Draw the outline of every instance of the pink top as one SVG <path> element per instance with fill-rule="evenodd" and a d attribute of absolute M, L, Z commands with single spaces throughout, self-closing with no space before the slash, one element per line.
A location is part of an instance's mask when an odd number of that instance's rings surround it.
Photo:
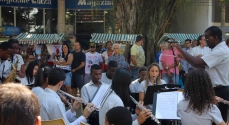
<path fill-rule="evenodd" d="M 174 64 L 174 60 L 173 51 L 168 49 L 169 50 L 164 50 L 162 53 L 161 60 L 159 60 L 164 62 L 166 66 L 170 66 L 170 65 Z M 170 72 L 175 74 L 175 69 L 173 68 L 168 69 L 170 70 Z M 176 70 L 176 74 L 180 75 L 179 74 L 179 69 L 177 65 Z M 179 53 L 175 48 L 174 53 L 176 55 L 180 54 Z M 177 58 L 177 62 L 180 62 L 180 58 Z M 167 72 L 163 70 L 162 73 L 162 74 L 167 73 Z"/>

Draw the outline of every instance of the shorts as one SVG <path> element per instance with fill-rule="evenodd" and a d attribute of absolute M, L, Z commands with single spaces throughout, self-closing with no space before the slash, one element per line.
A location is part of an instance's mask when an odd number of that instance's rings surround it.
<path fill-rule="evenodd" d="M 71 86 L 71 82 L 72 74 L 71 72 L 67 72 L 66 74 L 65 72 L 66 79 L 65 77 L 64 85 L 69 86 Z"/>
<path fill-rule="evenodd" d="M 82 74 L 83 75 L 75 74 L 73 72 L 72 77 L 72 82 L 71 86 L 72 90 L 74 88 L 79 88 L 81 91 L 81 89 L 84 85 L 84 75 Z"/>

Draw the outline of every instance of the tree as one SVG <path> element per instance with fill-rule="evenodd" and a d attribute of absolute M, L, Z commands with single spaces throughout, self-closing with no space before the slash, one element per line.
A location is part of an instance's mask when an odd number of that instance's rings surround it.
<path fill-rule="evenodd" d="M 146 54 L 146 64 L 148 65 L 154 60 L 154 56 L 158 49 L 158 43 L 160 38 L 165 32 L 169 30 L 169 26 L 171 23 L 173 18 L 176 11 L 177 6 L 183 2 L 185 0 L 113 0 L 115 9 L 116 19 L 120 26 L 121 32 L 121 33 L 132 34 L 141 34 L 145 37 L 145 41 L 144 46 Z"/>

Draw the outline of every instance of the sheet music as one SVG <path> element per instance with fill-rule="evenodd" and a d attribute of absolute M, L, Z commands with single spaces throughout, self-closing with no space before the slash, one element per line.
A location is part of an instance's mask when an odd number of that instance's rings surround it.
<path fill-rule="evenodd" d="M 100 108 L 100 105 L 104 97 L 107 93 L 110 88 L 110 86 L 108 85 L 101 85 L 97 93 L 92 101 L 93 104 L 98 108 Z"/>
<path fill-rule="evenodd" d="M 183 92 L 178 92 L 178 103 L 182 100 L 184 100 Z"/>
<path fill-rule="evenodd" d="M 178 92 L 176 91 L 174 92 L 166 92 L 158 93 L 157 95 L 156 110 L 155 117 L 158 119 L 181 119 L 177 116 L 177 112 L 178 96 Z"/>

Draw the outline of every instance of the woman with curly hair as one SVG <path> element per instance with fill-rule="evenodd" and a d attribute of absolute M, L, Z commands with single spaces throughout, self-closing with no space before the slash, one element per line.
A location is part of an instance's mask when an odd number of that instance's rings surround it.
<path fill-rule="evenodd" d="M 197 69 L 190 72 L 187 77 L 183 94 L 184 98 L 184 100 L 183 100 L 178 103 L 178 115 L 181 119 L 182 125 L 212 125 L 212 121 L 213 122 L 217 125 L 226 125 L 222 118 L 221 113 L 217 106 L 214 104 L 215 100 L 215 95 L 213 86 L 209 76 L 205 70 L 203 69 Z"/>

